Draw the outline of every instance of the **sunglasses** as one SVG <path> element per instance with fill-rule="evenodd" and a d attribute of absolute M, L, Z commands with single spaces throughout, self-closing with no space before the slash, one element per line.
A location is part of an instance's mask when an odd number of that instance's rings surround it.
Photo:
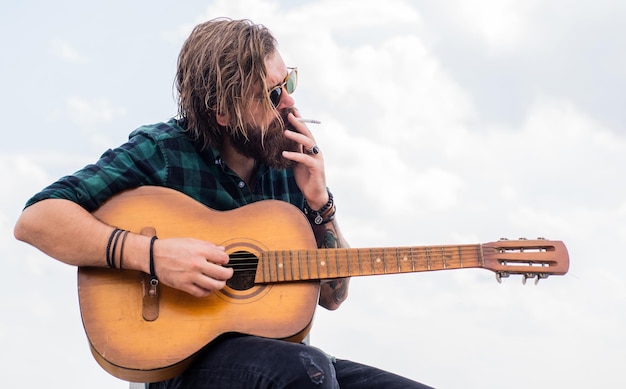
<path fill-rule="evenodd" d="M 298 73 L 297 68 L 293 67 L 289 69 L 288 67 L 289 71 L 283 82 L 269 90 L 269 98 L 272 104 L 275 108 L 279 105 L 283 90 L 284 89 L 288 94 L 292 94 L 295 90 L 297 85 L 298 77 Z"/>

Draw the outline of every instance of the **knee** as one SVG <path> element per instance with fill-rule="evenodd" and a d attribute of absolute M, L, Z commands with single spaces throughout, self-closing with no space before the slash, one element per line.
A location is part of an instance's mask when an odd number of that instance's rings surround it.
<path fill-rule="evenodd" d="M 333 389 L 338 388 L 334 366 L 327 355 L 314 347 L 306 346 L 299 350 L 297 356 L 297 362 L 293 361 L 294 370 L 290 372 L 290 381 L 288 387 L 301 388 L 324 388 Z"/>

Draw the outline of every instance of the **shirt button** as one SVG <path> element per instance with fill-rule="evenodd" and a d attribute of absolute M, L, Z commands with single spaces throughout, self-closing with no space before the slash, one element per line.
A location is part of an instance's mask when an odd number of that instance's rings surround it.
<path fill-rule="evenodd" d="M 240 189 L 241 188 L 244 188 L 245 186 L 245 182 L 243 181 L 239 181 L 238 185 Z"/>

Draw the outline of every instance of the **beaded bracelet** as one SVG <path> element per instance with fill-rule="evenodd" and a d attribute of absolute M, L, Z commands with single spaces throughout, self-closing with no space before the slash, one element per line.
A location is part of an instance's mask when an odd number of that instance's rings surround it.
<path fill-rule="evenodd" d="M 333 220 L 336 210 L 334 206 L 334 202 L 333 195 L 327 187 L 327 191 L 329 199 L 327 203 L 323 207 L 316 211 L 311 208 L 306 200 L 304 204 L 304 213 L 311 222 L 317 225 L 325 224 Z"/>
<path fill-rule="evenodd" d="M 329 211 L 327 216 L 323 217 L 322 220 L 318 220 L 317 218 L 315 221 L 317 226 L 318 225 L 323 225 L 328 223 L 334 220 L 336 212 L 336 207 L 334 204 Z M 319 223 L 316 222 L 320 221 L 319 222 Z"/>

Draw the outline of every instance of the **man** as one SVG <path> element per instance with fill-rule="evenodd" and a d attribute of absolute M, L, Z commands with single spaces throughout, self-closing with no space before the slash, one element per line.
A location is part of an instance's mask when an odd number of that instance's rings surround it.
<path fill-rule="evenodd" d="M 97 162 L 49 186 L 29 200 L 15 228 L 15 237 L 29 243 L 56 259 L 75 266 L 104 266 L 143 271 L 167 286 L 201 297 L 222 289 L 234 270 L 225 266 L 230 259 L 224 248 L 211 242 L 179 238 L 157 239 L 117 229 L 99 221 L 92 214 L 105 200 L 124 190 L 146 185 L 164 186 L 178 190 L 215 210 L 229 210 L 255 201 L 272 198 L 289 202 L 302 209 L 309 218 L 319 247 L 348 247 L 337 226 L 334 201 L 326 184 L 323 156 L 311 132 L 299 118 L 291 95 L 297 84 L 297 70 L 286 66 L 277 50 L 274 38 L 265 27 L 243 20 L 216 19 L 197 26 L 184 44 L 179 56 L 176 83 L 179 99 L 179 118 L 139 128 L 131 134 L 127 143 L 102 155 Z M 179 388 L 201 387 L 220 388 L 282 387 L 307 388 L 424 387 L 419 384 L 380 370 L 344 360 L 331 361 L 325 354 L 308 345 L 248 336 L 228 336 L 213 342 L 182 375 L 166 382 L 154 383 L 150 387 Z M 336 279 L 321 282 L 319 304 L 328 309 L 337 309 L 347 296 L 349 279 Z"/>

